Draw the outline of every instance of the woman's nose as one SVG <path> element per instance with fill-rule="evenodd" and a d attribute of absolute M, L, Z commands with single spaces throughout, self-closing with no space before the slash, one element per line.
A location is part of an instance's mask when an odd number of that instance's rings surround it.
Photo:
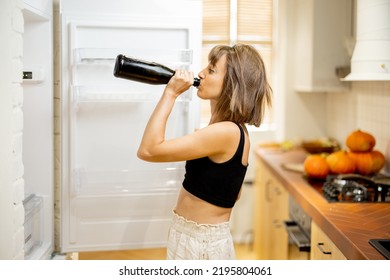
<path fill-rule="evenodd" d="M 198 73 L 198 77 L 202 79 L 205 77 L 204 72 L 203 70 Z"/>

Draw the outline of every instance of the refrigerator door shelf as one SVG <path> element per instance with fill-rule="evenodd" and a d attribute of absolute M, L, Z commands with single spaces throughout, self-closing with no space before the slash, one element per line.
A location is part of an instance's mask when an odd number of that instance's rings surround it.
<path fill-rule="evenodd" d="M 187 66 L 191 65 L 193 58 L 193 51 L 188 49 L 175 50 L 173 49 L 167 50 L 151 49 L 147 50 L 143 49 L 126 49 L 104 48 L 79 48 L 73 50 L 74 61 L 73 59 L 74 65 L 107 64 L 114 65 L 115 60 L 117 55 L 121 54 L 142 60 L 152 61 L 164 64 L 167 66 L 169 65 L 174 66 Z"/>
<path fill-rule="evenodd" d="M 125 81 L 131 85 L 129 86 L 73 86 L 72 90 L 73 92 L 73 104 L 76 106 L 82 105 L 84 103 L 97 103 L 102 102 L 106 103 L 117 102 L 156 102 L 160 97 L 163 91 L 163 86 L 144 85 L 137 88 L 138 83 L 130 81 Z M 177 102 L 190 102 L 192 99 L 191 89 L 178 97 Z M 160 88 L 160 93 L 156 93 L 156 87 Z"/>
<path fill-rule="evenodd" d="M 180 187 L 184 177 L 184 168 L 160 168 L 162 169 L 150 170 L 134 170 L 102 171 L 79 169 L 74 169 L 74 180 L 73 193 L 75 196 L 118 195 L 127 195 L 131 196 L 136 195 L 154 195 L 175 194 Z M 144 178 L 148 178 L 146 184 Z"/>
<path fill-rule="evenodd" d="M 43 198 L 34 194 L 30 194 L 23 202 L 25 212 L 24 233 L 25 243 L 24 247 L 25 255 L 25 259 L 30 259 L 33 254 L 34 250 L 36 250 L 42 245 L 43 241 L 43 230 L 44 226 L 43 211 Z"/>

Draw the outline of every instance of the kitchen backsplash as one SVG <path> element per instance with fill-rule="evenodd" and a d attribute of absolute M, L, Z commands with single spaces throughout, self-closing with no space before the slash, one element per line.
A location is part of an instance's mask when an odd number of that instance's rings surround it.
<path fill-rule="evenodd" d="M 388 162 L 390 158 L 390 126 L 390 119 L 388 111 L 390 107 L 390 82 L 378 81 L 380 82 L 351 82 L 349 91 L 345 92 L 332 93 L 328 93 L 327 100 L 327 130 L 329 135 L 341 141 L 343 146 L 345 146 L 344 140 L 352 130 L 359 129 L 369 132 L 374 135 L 377 141 L 375 148 L 386 154 Z"/>

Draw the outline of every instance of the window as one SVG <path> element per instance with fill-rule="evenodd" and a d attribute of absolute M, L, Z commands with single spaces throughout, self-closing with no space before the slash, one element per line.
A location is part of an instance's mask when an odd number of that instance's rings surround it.
<path fill-rule="evenodd" d="M 207 56 L 212 47 L 218 44 L 232 45 L 239 43 L 252 44 L 260 53 L 265 63 L 270 84 L 272 80 L 272 60 L 272 29 L 273 7 L 273 0 L 203 0 L 203 35 L 202 66 L 205 67 L 208 63 Z M 207 125 L 210 119 L 209 101 L 201 100 L 201 119 L 202 125 Z M 266 111 L 264 123 L 272 123 L 272 111 Z"/>

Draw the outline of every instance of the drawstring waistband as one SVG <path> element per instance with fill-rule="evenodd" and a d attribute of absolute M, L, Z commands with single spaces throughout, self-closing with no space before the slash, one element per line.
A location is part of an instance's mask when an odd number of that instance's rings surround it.
<path fill-rule="evenodd" d="M 200 224 L 196 222 L 187 219 L 179 215 L 173 210 L 173 221 L 172 227 L 190 236 L 194 236 L 201 237 L 207 240 L 214 240 L 229 237 L 230 235 L 230 227 L 229 222 L 225 222 L 217 224 Z"/>

